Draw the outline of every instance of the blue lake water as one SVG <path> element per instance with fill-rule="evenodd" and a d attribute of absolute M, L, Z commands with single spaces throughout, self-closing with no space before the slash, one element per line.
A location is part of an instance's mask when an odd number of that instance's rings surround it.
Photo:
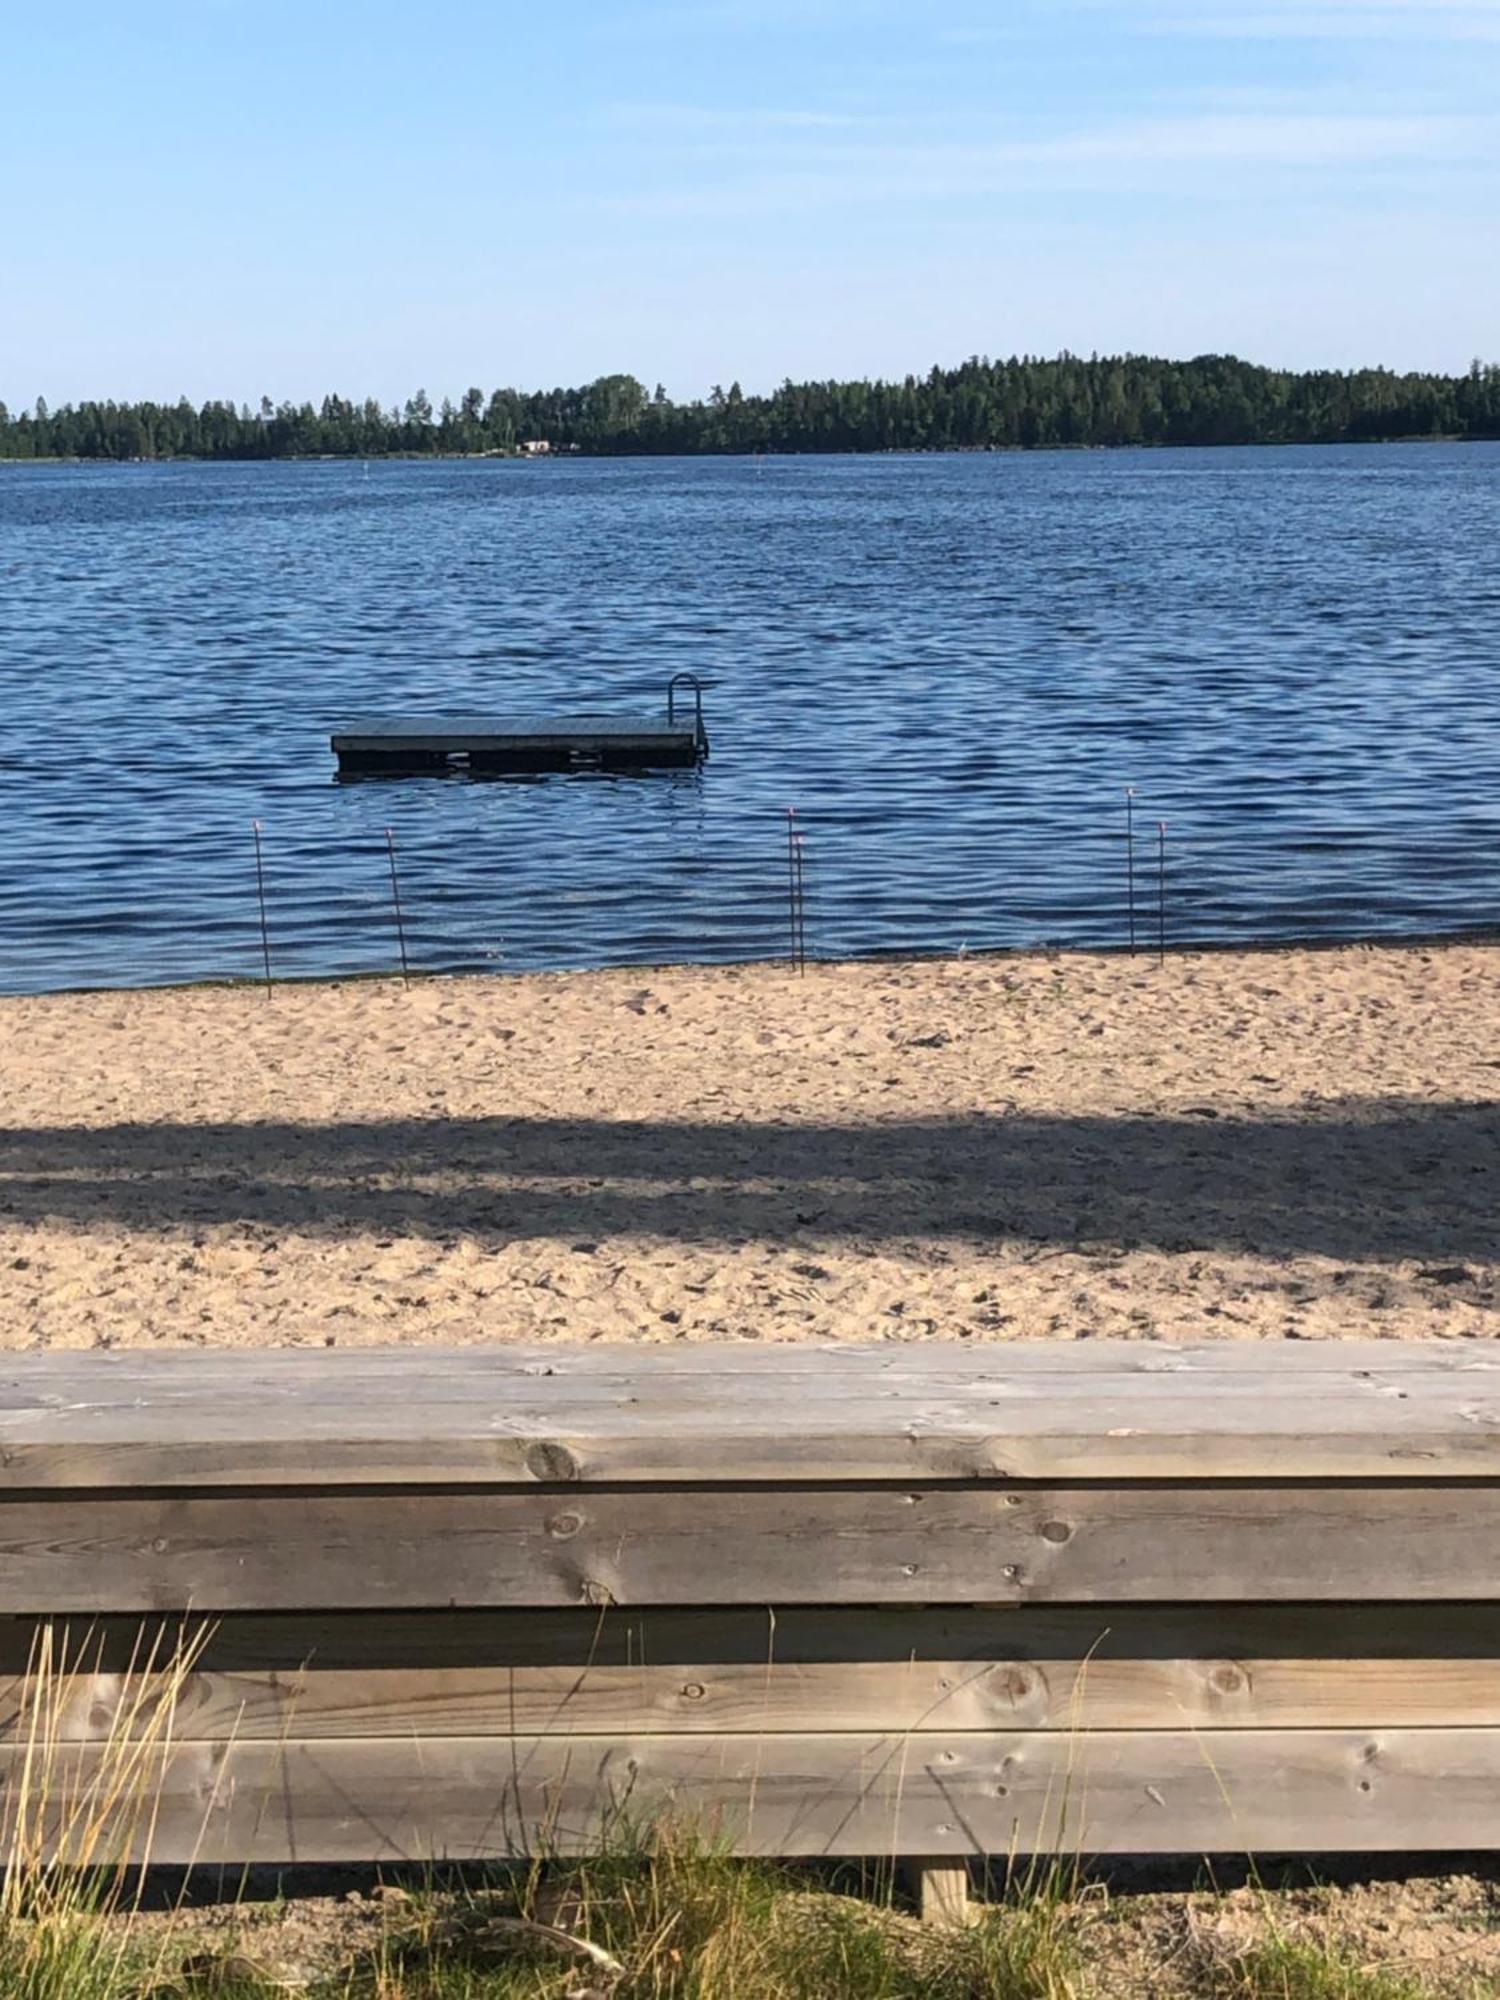
<path fill-rule="evenodd" d="M 288 976 L 382 970 L 395 960 L 384 828 L 395 829 L 413 962 L 429 970 L 750 958 L 786 949 L 786 807 L 804 828 L 812 953 L 1123 943 L 1127 926 L 1123 787 L 1136 786 L 1141 931 L 1156 925 L 1157 820 L 1167 821 L 1168 931 L 1173 943 L 1457 932 L 1500 922 L 1500 445 L 959 457 L 254 465 L 0 466 L 0 770 L 0 987 L 9 991 L 257 974 L 260 962 L 251 820 L 262 820 L 274 970 Z M 336 783 L 327 737 L 343 719 L 376 711 L 657 708 L 670 674 L 705 674 L 713 758 L 698 775 Z"/>

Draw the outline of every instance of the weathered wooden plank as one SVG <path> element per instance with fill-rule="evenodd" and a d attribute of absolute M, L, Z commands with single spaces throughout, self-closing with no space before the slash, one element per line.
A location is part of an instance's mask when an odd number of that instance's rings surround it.
<path fill-rule="evenodd" d="M 1500 1846 L 1500 1731 L 1434 1730 L 1155 1732 L 829 1736 L 453 1739 L 412 1741 L 180 1742 L 162 1755 L 150 1858 L 160 1862 L 373 1861 L 494 1858 L 529 1851 L 589 1851 L 606 1831 L 668 1815 L 751 1852 L 775 1855 L 900 1854 L 932 1861 L 971 1854 L 1043 1851 L 1200 1854 L 1281 1851 L 1383 1851 Z M 55 1813 L 64 1815 L 100 1770 L 99 1746 L 62 1745 L 42 1772 Z M 0 1797 L 8 1802 L 26 1752 L 0 1746 Z M 147 1851 L 143 1818 L 131 1849 L 138 1859 Z"/>
<path fill-rule="evenodd" d="M 1246 1374 L 1279 1380 L 1287 1368 L 1310 1373 L 1371 1366 L 1403 1373 L 1464 1372 L 1500 1366 L 1500 1340 L 1453 1339 L 1347 1338 L 1285 1342 L 1247 1342 L 1223 1337 L 1186 1342 L 1151 1339 L 975 1341 L 885 1337 L 874 1341 L 769 1341 L 740 1339 L 656 1342 L 534 1342 L 505 1347 L 520 1369 L 570 1375 L 610 1374 L 646 1352 L 659 1373 L 743 1374 L 768 1373 L 781 1378 L 789 1369 L 824 1374 L 833 1370 L 871 1376 L 929 1371 L 935 1361 L 963 1376 L 1021 1372 Z M 442 1349 L 455 1356 L 487 1355 L 497 1350 L 485 1346 Z M 405 1349 L 367 1349 L 398 1361 Z M 296 1350 L 315 1362 L 316 1350 Z"/>
<path fill-rule="evenodd" d="M 1500 1367 L 1500 1340 L 1453 1339 L 1347 1338 L 1285 1342 L 1249 1342 L 1222 1337 L 1203 1341 L 1037 1339 L 988 1341 L 885 1337 L 874 1341 L 767 1341 L 739 1339 L 659 1342 L 548 1342 L 439 1349 L 459 1366 L 503 1352 L 519 1373 L 571 1379 L 630 1372 L 643 1355 L 657 1377 L 700 1375 L 713 1379 L 800 1374 L 877 1382 L 947 1374 L 958 1380 L 1060 1373 L 1071 1378 L 1117 1374 L 1239 1376 L 1278 1382 L 1288 1371 L 1308 1375 L 1364 1368 L 1403 1375 L 1482 1372 Z M 348 1351 L 387 1357 L 397 1367 L 407 1349 L 387 1348 Z M 284 1350 L 317 1364 L 317 1349 Z"/>
<path fill-rule="evenodd" d="M 217 1626 L 179 1620 L 56 1621 L 44 1704 L 58 1740 L 106 1740 L 140 1704 L 140 1686 L 190 1641 L 196 1665 L 174 1692 L 175 1734 L 252 1740 L 291 1737 L 801 1733 L 1048 1729 L 1500 1726 L 1500 1605 L 1366 1606 L 1283 1606 L 834 1609 L 731 1611 L 416 1613 L 230 1617 Z M 17 1618 L 0 1624 L 0 1742 L 23 1736 L 39 1695 L 26 1684 L 41 1626 Z"/>
<path fill-rule="evenodd" d="M 747 1348 L 726 1394 L 724 1373 L 676 1348 L 53 1354 L 7 1356 L 0 1364 L 0 1487 L 414 1482 L 608 1482 L 1026 1478 L 1485 1477 L 1500 1471 L 1500 1365 L 1495 1348 L 1466 1343 L 1403 1351 L 1399 1343 L 1306 1344 L 1199 1351 L 1123 1343 L 979 1348 L 945 1343 L 868 1351 Z"/>
<path fill-rule="evenodd" d="M 11 1498 L 0 1505 L 0 1611 L 25 1613 L 679 1604 L 1427 1600 L 1500 1598 L 1500 1487 L 1495 1484 L 1301 1484 L 1259 1487 L 1245 1484 L 930 1488 L 745 1487 L 528 1490 L 419 1489 Z"/>
<path fill-rule="evenodd" d="M 1309 1374 L 1370 1367 L 1403 1375 L 1486 1371 L 1500 1365 L 1500 1340 L 1365 1338 L 1267 1342 L 1220 1338 L 1202 1341 L 1033 1339 L 1004 1341 L 881 1338 L 873 1341 L 678 1340 L 495 1342 L 476 1337 L 472 1344 L 441 1346 L 366 1346 L 328 1350 L 321 1345 L 225 1349 L 185 1345 L 139 1348 L 17 1350 L 0 1357 L 6 1375 L 50 1377 L 73 1366 L 86 1376 L 109 1374 L 128 1381 L 142 1368 L 191 1383 L 202 1371 L 237 1371 L 263 1363 L 279 1378 L 341 1370 L 362 1376 L 411 1374 L 416 1360 L 438 1383 L 510 1375 L 561 1380 L 634 1374 L 644 1367 L 655 1378 L 809 1374 L 870 1380 L 942 1373 L 964 1380 L 995 1375 L 1063 1373 L 1071 1377 L 1123 1373 L 1253 1376 L 1280 1381 L 1288 1372 Z"/>

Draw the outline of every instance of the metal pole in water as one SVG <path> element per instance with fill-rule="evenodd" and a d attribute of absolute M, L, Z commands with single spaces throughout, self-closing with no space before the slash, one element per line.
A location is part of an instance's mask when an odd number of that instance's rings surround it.
<path fill-rule="evenodd" d="M 1163 821 L 1158 823 L 1158 950 L 1159 965 L 1164 963 L 1166 943 L 1166 841 L 1167 823 Z"/>
<path fill-rule="evenodd" d="M 256 871 L 264 976 L 268 1000 L 272 990 L 272 977 L 262 847 L 262 822 L 257 818 L 252 821 L 255 850 Z"/>
<path fill-rule="evenodd" d="M 1125 794 L 1127 826 L 1126 833 L 1127 885 L 1129 950 L 1134 953 L 1137 947 L 1133 817 L 1134 813 L 1135 786 L 1126 786 Z"/>
<path fill-rule="evenodd" d="M 403 982 L 409 988 L 410 981 L 409 974 L 408 956 L 399 886 L 395 844 L 392 830 L 388 825 L 385 830 L 393 901 L 393 906 Z"/>

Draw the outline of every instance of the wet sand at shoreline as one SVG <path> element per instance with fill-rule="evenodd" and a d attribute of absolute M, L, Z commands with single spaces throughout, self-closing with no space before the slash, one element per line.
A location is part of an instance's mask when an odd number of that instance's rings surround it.
<path fill-rule="evenodd" d="M 0 999 L 0 1345 L 467 1342 L 509 1339 L 713 1339 L 1470 1337 L 1499 1332 L 1500 947 L 1460 945 L 1218 953 L 1168 959 L 1062 956 L 811 966 L 803 980 L 775 965 L 277 988 L 168 990 Z"/>

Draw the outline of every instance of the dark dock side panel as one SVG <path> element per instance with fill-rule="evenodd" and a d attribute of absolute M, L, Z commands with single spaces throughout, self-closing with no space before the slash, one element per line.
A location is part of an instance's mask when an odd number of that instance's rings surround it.
<path fill-rule="evenodd" d="M 342 775 L 440 775 L 448 773 L 489 774 L 593 770 L 614 771 L 693 768 L 706 759 L 709 747 L 703 719 L 701 682 L 684 673 L 669 683 L 665 715 L 645 717 L 586 711 L 567 715 L 380 717 L 355 723 L 336 731 L 330 739 Z"/>
<path fill-rule="evenodd" d="M 342 772 L 371 774 L 514 773 L 583 770 L 623 770 L 695 767 L 701 760 L 698 736 L 691 720 L 668 726 L 660 721 L 602 717 L 511 718 L 457 716 L 415 719 L 389 719 L 353 724 L 330 739 Z"/>

